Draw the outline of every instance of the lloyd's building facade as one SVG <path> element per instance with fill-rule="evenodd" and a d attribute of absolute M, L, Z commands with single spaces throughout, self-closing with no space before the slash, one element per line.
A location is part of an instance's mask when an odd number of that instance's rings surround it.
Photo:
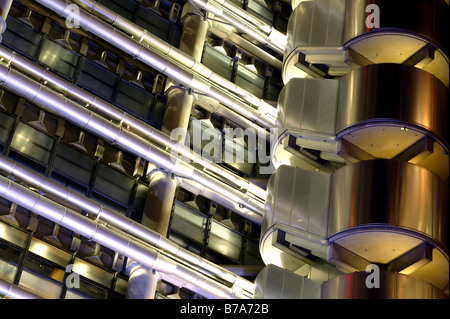
<path fill-rule="evenodd" d="M 385 0 L 173 0 L 0 0 L 0 296 L 5 298 L 90 299 L 258 299 L 449 298 L 448 207 L 449 202 L 448 89 L 449 85 L 448 0 L 389 1 Z"/>

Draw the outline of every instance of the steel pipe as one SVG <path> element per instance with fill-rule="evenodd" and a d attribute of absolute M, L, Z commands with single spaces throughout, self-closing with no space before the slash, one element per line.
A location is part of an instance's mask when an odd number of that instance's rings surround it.
<path fill-rule="evenodd" d="M 66 207 L 56 203 L 20 185 L 13 182 L 5 177 L 0 176 L 0 196 L 60 225 L 74 231 L 87 238 L 138 262 L 144 266 L 163 273 L 168 276 L 169 283 L 171 274 L 172 275 L 185 281 L 193 291 L 197 292 L 208 298 L 245 298 L 239 291 L 224 285 L 178 262 L 169 258 L 159 251 L 137 240 L 117 232 L 88 218 L 85 217 Z"/>
<path fill-rule="evenodd" d="M 8 175 L 12 175 L 32 185 L 37 189 L 55 196 L 79 208 L 97 220 L 100 220 L 125 232 L 159 249 L 163 250 L 172 257 L 179 259 L 189 264 L 204 270 L 204 271 L 232 284 L 236 282 L 236 276 L 232 273 L 201 257 L 183 248 L 156 232 L 128 218 L 117 212 L 63 186 L 54 181 L 39 174 L 1 155 L 0 156 L 0 170 L 2 170 Z M 205 196 L 209 194 L 202 194 Z"/>
<path fill-rule="evenodd" d="M 43 298 L 39 296 L 24 289 L 10 283 L 4 280 L 0 279 L 0 295 L 7 299 L 41 299 Z"/>
<path fill-rule="evenodd" d="M 213 162 L 199 155 L 183 144 L 171 139 L 169 136 L 107 102 L 103 100 L 60 77 L 37 65 L 13 51 L 5 47 L 0 45 L 0 59 L 6 62 L 11 66 L 29 75 L 38 80 L 52 85 L 59 91 L 65 95 L 76 99 L 84 103 L 91 109 L 121 123 L 142 137 L 172 150 L 171 155 L 175 157 L 179 156 L 187 159 L 195 164 L 199 164 L 204 167 L 205 172 L 211 172 L 235 185 L 245 192 L 248 192 L 263 200 L 265 199 L 265 191 L 241 177 L 236 175 Z M 232 111 L 227 109 L 226 116 Z"/>
<path fill-rule="evenodd" d="M 278 53 L 282 55 L 284 54 L 286 43 L 286 36 L 272 27 L 269 33 L 266 34 L 260 30 L 251 23 L 247 21 L 235 13 L 233 14 L 216 2 L 211 0 L 191 0 L 191 2 L 200 8 L 211 13 L 220 18 L 228 22 L 241 32 L 247 34 L 255 40 L 259 42 Z"/>
<path fill-rule="evenodd" d="M 127 34 L 128 34 L 139 40 L 139 42 L 147 44 L 152 51 L 163 57 L 166 57 L 173 62 L 179 63 L 194 73 L 202 77 L 224 89 L 238 96 L 255 107 L 268 116 L 276 118 L 276 109 L 267 103 L 262 99 L 260 99 L 242 88 L 212 71 L 204 65 L 200 63 L 200 59 L 194 57 L 171 45 L 150 33 L 145 29 L 124 18 L 110 9 L 93 0 L 73 0 L 71 1 L 103 20 Z"/>
<path fill-rule="evenodd" d="M 233 96 L 229 93 L 212 85 L 210 81 L 206 80 L 199 76 L 191 74 L 187 69 L 182 67 L 178 64 L 170 61 L 165 57 L 160 56 L 152 51 L 136 40 L 131 38 L 113 27 L 90 14 L 80 9 L 80 13 L 78 17 L 79 23 L 82 28 L 132 56 L 134 58 L 150 66 L 156 70 L 177 81 L 187 87 L 205 94 L 216 99 L 221 103 L 254 122 L 265 128 L 273 127 L 275 119 L 262 113 L 241 101 L 238 97 Z M 36 1 L 49 9 L 64 17 L 71 16 L 72 12 L 71 8 L 66 2 L 59 0 L 38 0 Z"/>
<path fill-rule="evenodd" d="M 176 175 L 180 175 L 195 180 L 206 187 L 212 189 L 219 189 L 226 198 L 239 204 L 255 212 L 261 216 L 263 215 L 264 205 L 261 201 L 255 199 L 219 181 L 213 177 L 193 167 L 186 162 L 179 159 L 175 159 L 168 153 L 156 147 L 146 140 L 139 136 L 129 131 L 125 130 L 120 126 L 113 123 L 57 93 L 0 63 L 0 84 L 35 103 L 42 106 L 47 110 L 70 121 L 79 126 L 95 134 L 100 136 L 112 144 L 116 144 L 124 149 L 141 157 Z"/>

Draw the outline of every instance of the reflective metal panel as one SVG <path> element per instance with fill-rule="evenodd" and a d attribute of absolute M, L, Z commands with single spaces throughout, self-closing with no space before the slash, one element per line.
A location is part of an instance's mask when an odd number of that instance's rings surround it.
<path fill-rule="evenodd" d="M 356 69 L 340 79 L 338 110 L 336 134 L 349 127 L 368 121 L 385 119 L 385 121 L 410 123 L 433 133 L 443 139 L 448 140 L 446 125 L 448 91 L 446 87 L 432 75 L 422 70 L 402 65 L 390 64 L 380 64 Z"/>
<path fill-rule="evenodd" d="M 366 272 L 355 272 L 350 274 L 340 275 L 322 284 L 322 299 L 442 299 L 446 299 L 445 294 L 428 283 L 410 276 L 404 275 L 398 273 L 381 271 L 379 274 L 379 288 L 369 288 L 366 283 L 367 282 L 375 284 L 375 277 L 374 273 Z"/>
<path fill-rule="evenodd" d="M 411 0 L 398 0 L 394 1 L 388 0 L 352 0 L 347 2 L 345 17 L 344 39 L 347 41 L 365 33 L 370 33 L 379 32 L 379 29 L 368 30 L 366 23 L 367 16 L 366 9 L 368 4 L 374 4 L 379 7 L 380 29 L 399 29 L 421 35 L 445 47 L 448 45 L 447 29 L 444 24 L 448 19 L 448 5 L 445 1 Z"/>
<path fill-rule="evenodd" d="M 329 222 L 328 227 L 328 237 L 343 230 L 358 226 L 373 224 L 382 224 L 407 228 L 421 233 L 442 243 L 446 242 L 446 231 L 440 230 L 437 238 L 433 229 L 433 220 L 442 220 L 443 209 L 448 206 L 448 187 L 443 183 L 435 184 L 435 180 L 439 178 L 430 171 L 415 165 L 403 162 L 380 160 L 365 161 L 345 166 L 334 173 L 332 179 Z"/>
<path fill-rule="evenodd" d="M 11 143 L 11 147 L 18 151 L 35 159 L 43 163 L 48 163 L 51 154 L 51 150 L 54 144 L 54 140 L 45 134 L 21 122 L 17 126 L 12 142 Z"/>

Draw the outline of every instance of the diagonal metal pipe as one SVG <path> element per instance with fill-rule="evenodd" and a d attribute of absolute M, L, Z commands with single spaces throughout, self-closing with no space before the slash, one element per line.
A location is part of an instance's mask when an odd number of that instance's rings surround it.
<path fill-rule="evenodd" d="M 31 76 L 35 79 L 53 86 L 57 90 L 63 94 L 78 100 L 91 109 L 104 115 L 116 121 L 129 128 L 140 136 L 165 147 L 171 151 L 172 156 L 177 156 L 185 158 L 193 163 L 203 166 L 206 172 L 211 172 L 237 186 L 244 192 L 252 194 L 258 198 L 265 200 L 266 192 L 261 188 L 249 182 L 245 179 L 227 170 L 208 159 L 199 155 L 183 144 L 171 139 L 168 135 L 158 130 L 111 104 L 103 100 L 47 70 L 0 44 L 0 59 L 18 70 Z"/>
<path fill-rule="evenodd" d="M 79 208 L 90 215 L 96 220 L 100 220 L 129 234 L 153 246 L 166 252 L 171 258 L 175 258 L 181 260 L 221 279 L 232 284 L 238 282 L 247 286 L 251 284 L 233 273 L 183 248 L 156 232 L 130 219 L 115 211 L 96 202 L 95 201 L 69 189 L 50 179 L 11 160 L 0 154 L 0 170 L 4 171 L 7 176 L 12 175 L 46 193 L 51 194 Z"/>
<path fill-rule="evenodd" d="M 191 74 L 188 70 L 177 63 L 173 63 L 165 57 L 160 56 L 152 51 L 136 40 L 131 38 L 112 26 L 92 15 L 80 9 L 77 17 L 80 27 L 93 34 L 121 50 L 127 53 L 135 59 L 139 60 L 158 71 L 175 80 L 187 87 L 207 95 L 217 100 L 224 105 L 253 122 L 265 128 L 269 128 L 274 127 L 275 119 L 264 114 L 243 102 L 240 98 L 236 97 L 225 91 L 214 86 L 208 81 L 197 75 Z M 65 18 L 73 16 L 72 9 L 67 2 L 60 0 L 35 0 L 39 3 Z"/>
<path fill-rule="evenodd" d="M 156 164 L 163 169 L 171 173 L 192 179 L 209 189 L 216 190 L 218 194 L 247 208 L 254 213 L 242 216 L 256 223 L 261 224 L 264 208 L 264 203 L 249 196 L 209 175 L 178 158 L 174 158 L 166 152 L 156 147 L 148 141 L 137 135 L 85 108 L 44 86 L 0 63 L 0 84 L 51 112 L 68 120 L 82 128 L 100 136 L 111 143 L 116 144 L 128 151 Z"/>
<path fill-rule="evenodd" d="M 86 217 L 85 217 L 62 205 L 58 204 L 43 196 L 11 181 L 7 177 L 0 176 L 0 196 L 60 225 L 74 231 L 87 238 L 117 252 L 122 255 L 137 261 L 143 265 L 161 272 L 168 276 L 168 282 L 173 275 L 177 283 L 181 277 L 188 288 L 203 295 L 208 298 L 246 298 L 245 292 L 236 290 L 206 276 L 168 257 L 161 252 L 135 239 L 119 233 Z"/>
<path fill-rule="evenodd" d="M 160 55 L 165 56 L 173 62 L 179 63 L 193 72 L 203 77 L 224 89 L 235 94 L 258 109 L 262 113 L 275 119 L 276 117 L 276 109 L 269 104 L 228 80 L 215 73 L 188 54 L 162 40 L 136 24 L 124 18 L 112 10 L 101 4 L 97 1 L 91 0 L 72 0 L 73 3 L 83 8 L 122 31 L 132 36 L 140 42 L 149 45 L 150 48 Z"/>

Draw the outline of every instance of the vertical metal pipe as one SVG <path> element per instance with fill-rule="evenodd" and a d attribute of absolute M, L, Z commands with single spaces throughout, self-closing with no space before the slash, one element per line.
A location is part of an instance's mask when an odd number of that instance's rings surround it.
<path fill-rule="evenodd" d="M 154 170 L 150 175 L 149 189 L 143 214 L 142 224 L 155 231 L 166 238 L 168 231 L 171 213 L 176 192 L 177 183 L 170 173 L 158 170 Z M 165 114 L 162 125 L 162 131 L 168 135 L 175 129 L 179 129 L 186 133 L 194 100 L 193 96 L 186 90 L 171 86 L 177 79 L 169 79 L 167 94 L 167 105 Z M 195 62 L 200 62 L 201 57 L 206 36 L 208 29 L 208 23 L 198 16 L 189 16 L 184 23 L 181 39 L 180 50 L 191 55 Z M 150 270 L 143 269 L 140 264 L 130 270 L 131 286 L 129 282 L 128 288 L 130 296 L 143 299 L 152 298 L 155 296 L 159 276 Z M 178 142 L 184 143 L 185 135 L 183 134 Z"/>

